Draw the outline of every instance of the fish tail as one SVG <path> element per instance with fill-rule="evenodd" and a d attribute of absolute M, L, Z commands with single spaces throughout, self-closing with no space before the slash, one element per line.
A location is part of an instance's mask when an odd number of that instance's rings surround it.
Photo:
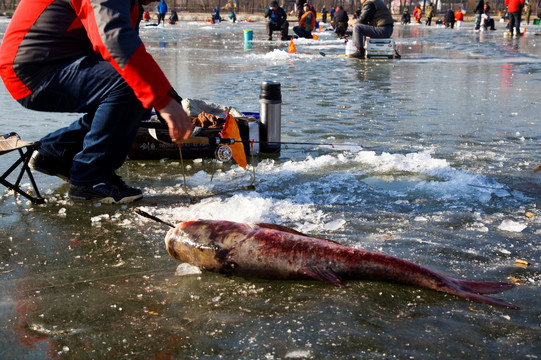
<path fill-rule="evenodd" d="M 483 294 L 491 294 L 505 291 L 515 286 L 507 282 L 486 281 L 470 281 L 451 278 L 447 278 L 447 289 L 444 291 L 467 299 L 491 305 L 513 309 L 519 309 L 521 308 L 497 298 L 492 298 Z"/>
<path fill-rule="evenodd" d="M 514 287 L 514 284 L 509 283 L 505 282 L 489 281 L 471 281 L 455 279 L 452 279 L 452 282 L 456 283 L 461 290 L 478 294 L 492 294 L 502 292 L 510 289 Z"/>
<path fill-rule="evenodd" d="M 466 299 L 483 303 L 495 306 L 503 307 L 511 309 L 520 309 L 520 307 L 509 303 L 501 299 L 489 297 L 489 296 L 463 291 L 454 291 L 450 292 L 461 297 L 466 298 Z"/>

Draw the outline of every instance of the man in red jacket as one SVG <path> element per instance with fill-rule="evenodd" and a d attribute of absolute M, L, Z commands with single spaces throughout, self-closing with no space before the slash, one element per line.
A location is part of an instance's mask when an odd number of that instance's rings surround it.
<path fill-rule="evenodd" d="M 30 163 L 31 167 L 46 174 L 59 176 L 70 181 L 69 196 L 74 199 L 91 200 L 113 203 L 125 203 L 143 198 L 141 190 L 129 186 L 114 172 L 123 164 L 134 140 L 139 124 L 151 108 L 157 109 L 167 123 L 171 139 L 177 143 L 189 137 L 192 131 L 192 124 L 178 100 L 178 96 L 156 62 L 146 50 L 138 34 L 138 26 L 143 13 L 142 5 L 148 5 L 153 0 L 51 0 L 47 1 L 21 0 L 5 33 L 0 49 L 0 75 L 12 97 L 27 108 L 40 111 L 84 113 L 79 120 L 42 138 L 40 151 L 34 153 Z"/>
<path fill-rule="evenodd" d="M 509 20 L 508 28 L 511 36 L 515 29 L 515 36 L 519 36 L 523 34 L 520 31 L 520 25 L 521 15 L 524 4 L 524 0 L 505 0 L 505 4 L 508 8 Z"/>

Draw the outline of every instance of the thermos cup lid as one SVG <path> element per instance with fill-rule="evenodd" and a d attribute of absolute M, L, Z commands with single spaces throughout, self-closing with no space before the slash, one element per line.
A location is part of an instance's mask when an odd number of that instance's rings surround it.
<path fill-rule="evenodd" d="M 271 100 L 280 100 L 281 102 L 281 85 L 279 82 L 275 81 L 266 81 L 262 83 L 261 84 L 260 99 Z"/>

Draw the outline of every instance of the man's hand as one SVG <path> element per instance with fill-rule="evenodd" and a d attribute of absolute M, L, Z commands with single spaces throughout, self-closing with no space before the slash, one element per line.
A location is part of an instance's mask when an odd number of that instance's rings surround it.
<path fill-rule="evenodd" d="M 180 144 L 182 140 L 185 140 L 189 138 L 193 130 L 193 125 L 191 119 L 187 115 L 180 103 L 173 99 L 166 105 L 166 106 L 158 110 L 161 116 L 166 122 L 169 128 L 169 134 L 173 142 Z"/>

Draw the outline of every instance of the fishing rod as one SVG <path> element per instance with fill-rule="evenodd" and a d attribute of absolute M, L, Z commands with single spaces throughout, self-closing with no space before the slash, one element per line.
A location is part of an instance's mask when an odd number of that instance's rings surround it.
<path fill-rule="evenodd" d="M 286 145 L 298 145 L 327 146 L 331 146 L 333 149 L 335 146 L 358 147 L 363 145 L 357 144 L 344 144 L 328 143 L 306 142 L 279 141 L 267 141 L 245 140 L 236 140 L 232 138 L 208 137 L 193 137 L 182 141 L 181 144 L 198 144 L 221 145 L 231 145 L 235 143 L 252 144 L 270 144 L 277 145 L 275 144 Z"/>
<path fill-rule="evenodd" d="M 163 220 L 144 211 L 138 208 L 135 208 L 134 211 L 137 214 L 150 219 L 157 222 L 164 224 L 172 228 L 176 228 L 174 227 L 176 226 Z"/>
<path fill-rule="evenodd" d="M 336 146 L 356 147 L 358 146 L 363 146 L 359 144 L 339 144 L 327 143 L 305 142 L 279 141 L 280 142 L 267 141 L 245 140 L 238 140 L 231 138 L 197 136 L 202 128 L 196 127 L 194 131 L 195 136 L 193 135 L 188 139 L 181 141 L 181 144 L 223 145 L 231 145 L 237 143 L 250 144 L 290 145 L 331 146 L 333 149 Z M 151 129 L 167 129 L 167 125 L 162 123 L 141 122 L 141 127 Z M 173 143 L 168 135 L 161 136 L 156 131 L 150 134 L 157 140 L 166 143 L 172 144 Z"/>

